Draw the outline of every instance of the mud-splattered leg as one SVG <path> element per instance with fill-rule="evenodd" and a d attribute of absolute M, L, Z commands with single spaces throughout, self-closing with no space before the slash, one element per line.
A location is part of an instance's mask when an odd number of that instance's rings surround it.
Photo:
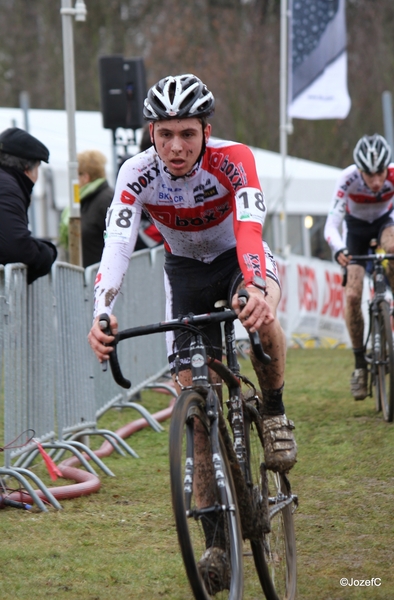
<path fill-rule="evenodd" d="M 345 318 L 347 327 L 353 348 L 358 349 L 363 347 L 364 339 L 364 321 L 361 307 L 364 273 L 364 268 L 359 265 L 349 265 L 348 267 L 347 282 L 345 290 L 346 301 Z"/>

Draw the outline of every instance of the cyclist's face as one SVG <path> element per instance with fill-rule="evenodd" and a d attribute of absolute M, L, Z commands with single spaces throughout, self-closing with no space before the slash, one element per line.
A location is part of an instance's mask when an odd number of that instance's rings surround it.
<path fill-rule="evenodd" d="M 369 188 L 369 189 L 375 193 L 379 192 L 383 185 L 387 177 L 387 168 L 385 170 L 379 173 L 372 174 L 368 174 L 364 172 L 360 172 L 365 183 Z"/>
<path fill-rule="evenodd" d="M 156 122 L 150 124 L 151 139 L 155 144 L 157 152 L 171 174 L 175 176 L 182 176 L 190 171 L 200 155 L 204 136 L 207 143 L 212 128 L 209 123 L 203 131 L 200 119 L 194 118 L 187 118 L 189 119 L 169 120 L 165 120 Z"/>

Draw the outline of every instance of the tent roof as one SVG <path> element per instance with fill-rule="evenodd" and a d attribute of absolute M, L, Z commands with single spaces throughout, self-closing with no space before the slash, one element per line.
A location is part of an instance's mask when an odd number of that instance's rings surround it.
<path fill-rule="evenodd" d="M 290 214 L 300 214 L 323 215 L 327 214 L 336 181 L 340 173 L 340 169 L 301 159 L 286 157 L 286 211 Z M 57 208 L 62 209 L 68 204 L 68 189 L 67 168 L 68 158 L 67 113 L 63 110 L 30 109 L 28 113 L 28 131 L 46 145 L 50 151 L 49 167 L 54 171 L 55 201 Z M 107 175 L 110 182 L 114 184 L 114 153 L 112 131 L 102 127 L 102 113 L 90 111 L 77 111 L 75 116 L 76 146 L 77 152 L 92 149 L 99 149 L 107 157 Z M 256 161 L 257 169 L 268 207 L 269 212 L 281 212 L 282 180 L 282 159 L 280 154 L 256 148 L 252 148 Z M 0 108 L 0 131 L 13 126 L 25 128 L 23 111 L 19 108 Z M 43 183 L 42 176 L 37 183 L 37 193 Z M 137 146 L 130 146 L 133 153 L 138 151 Z M 141 134 L 141 130 L 136 133 L 138 142 Z M 48 168 L 44 163 L 42 169 Z"/>
<path fill-rule="evenodd" d="M 286 213 L 294 214 L 327 215 L 329 210 L 336 182 L 341 172 L 341 169 L 306 160 L 288 156 L 285 161 L 286 201 Z M 282 158 L 280 154 L 256 148 L 252 148 L 256 161 L 257 169 L 266 200 L 269 213 L 282 211 Z"/>

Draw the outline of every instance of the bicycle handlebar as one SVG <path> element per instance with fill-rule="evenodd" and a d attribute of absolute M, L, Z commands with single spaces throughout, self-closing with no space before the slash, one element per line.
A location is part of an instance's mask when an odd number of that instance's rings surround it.
<path fill-rule="evenodd" d="M 362 255 L 351 255 L 351 260 L 361 260 L 366 262 L 368 261 L 372 261 L 376 264 L 381 263 L 385 260 L 394 260 L 394 254 L 388 253 L 389 254 L 381 253 L 372 253 L 374 254 Z M 343 268 L 342 286 L 345 287 L 347 282 L 347 266 L 344 266 Z"/>
<path fill-rule="evenodd" d="M 109 361 L 112 374 L 114 379 L 117 384 L 126 389 L 131 388 L 131 382 L 123 376 L 119 362 L 117 351 L 117 344 L 122 340 L 151 334 L 177 330 L 178 329 L 186 329 L 192 325 L 202 325 L 227 321 L 233 321 L 238 317 L 233 309 L 215 313 L 208 313 L 197 315 L 190 315 L 176 319 L 161 322 L 154 324 L 136 327 L 120 331 L 114 338 L 110 345 L 114 348 L 109 357 Z M 264 364 L 269 364 L 272 358 L 264 352 L 259 336 L 257 332 L 253 333 L 248 333 L 251 345 L 256 358 Z M 99 316 L 99 325 L 103 332 L 109 335 L 113 335 L 110 328 L 110 320 L 108 314 L 103 314 Z M 242 300 L 250 298 L 246 290 L 240 290 L 238 295 Z"/>

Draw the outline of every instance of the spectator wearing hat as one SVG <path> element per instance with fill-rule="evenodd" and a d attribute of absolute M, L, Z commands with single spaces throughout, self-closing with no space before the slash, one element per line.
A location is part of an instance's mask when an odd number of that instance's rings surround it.
<path fill-rule="evenodd" d="M 84 268 L 100 262 L 104 244 L 105 221 L 107 210 L 111 203 L 115 191 L 109 185 L 106 179 L 105 166 L 107 160 L 103 153 L 97 150 L 87 150 L 77 155 L 78 163 L 78 176 L 80 192 L 81 214 L 82 263 Z M 66 248 L 68 247 L 68 233 L 69 207 L 65 208 L 62 214 L 59 235 L 59 243 Z"/>
<path fill-rule="evenodd" d="M 7 129 L 0 134 L 0 264 L 17 263 L 24 263 L 28 266 L 27 280 L 29 284 L 50 272 L 51 267 L 57 256 L 56 247 L 49 241 L 33 237 L 29 229 L 28 210 L 30 204 L 32 189 L 38 178 L 38 171 L 41 161 L 48 163 L 49 159 L 49 152 L 45 145 L 24 130 L 15 127 Z"/>

